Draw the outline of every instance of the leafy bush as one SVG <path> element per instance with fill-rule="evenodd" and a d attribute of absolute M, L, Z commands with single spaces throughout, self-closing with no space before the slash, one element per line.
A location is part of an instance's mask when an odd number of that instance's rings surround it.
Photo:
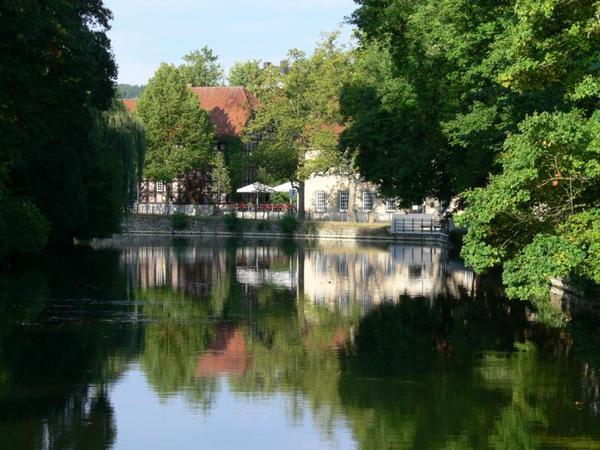
<path fill-rule="evenodd" d="M 228 214 L 224 216 L 224 223 L 226 227 L 230 232 L 237 233 L 241 232 L 243 228 L 243 224 L 241 220 L 241 219 L 238 218 L 236 214 Z"/>
<path fill-rule="evenodd" d="M 3 196 L 0 202 L 0 257 L 10 253 L 29 252 L 35 252 L 43 249 L 46 245 L 49 232 L 49 223 L 39 210 L 34 203 L 28 200 Z"/>
<path fill-rule="evenodd" d="M 294 216 L 290 215 L 286 215 L 280 222 L 280 227 L 282 232 L 286 234 L 293 234 L 296 229 L 298 225 L 298 222 Z"/>
<path fill-rule="evenodd" d="M 171 217 L 171 225 L 173 229 L 174 230 L 179 231 L 183 230 L 188 229 L 189 225 L 189 220 L 188 216 L 182 213 L 178 212 L 175 212 Z"/>

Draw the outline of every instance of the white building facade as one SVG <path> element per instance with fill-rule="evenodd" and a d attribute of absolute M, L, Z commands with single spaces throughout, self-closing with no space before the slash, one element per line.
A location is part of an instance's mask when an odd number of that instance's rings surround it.
<path fill-rule="evenodd" d="M 393 215 L 398 214 L 415 212 L 429 214 L 435 214 L 440 212 L 440 202 L 431 198 L 420 205 L 415 205 L 409 209 L 401 209 L 397 198 L 387 198 L 380 195 L 377 185 L 365 181 L 357 174 L 331 174 L 315 174 L 305 181 L 305 208 L 307 219 L 321 220 L 370 222 L 374 223 L 381 222 L 390 222 Z"/>

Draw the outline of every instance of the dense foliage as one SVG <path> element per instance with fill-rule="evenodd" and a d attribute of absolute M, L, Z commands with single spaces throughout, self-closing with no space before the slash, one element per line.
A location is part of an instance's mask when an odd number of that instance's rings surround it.
<path fill-rule="evenodd" d="M 246 139 L 253 140 L 258 136 L 262 136 L 254 153 L 255 163 L 276 179 L 289 180 L 297 186 L 299 195 L 298 210 L 302 215 L 304 202 L 303 183 L 312 173 L 325 171 L 338 167 L 341 161 L 337 146 L 337 135 L 340 129 L 341 117 L 338 98 L 344 82 L 351 72 L 351 63 L 348 52 L 336 44 L 337 34 L 326 36 L 310 57 L 297 50 L 289 51 L 289 71 L 283 75 L 278 68 L 268 67 L 263 70 L 254 91 L 258 101 L 256 113 L 247 130 Z"/>
<path fill-rule="evenodd" d="M 51 0 L 43 4 L 17 0 L 0 4 L 0 181 L 0 254 L 12 251 L 41 249 L 47 242 L 70 241 L 73 237 L 86 238 L 105 235 L 118 229 L 123 208 L 125 163 L 132 155 L 122 155 L 123 148 L 110 138 L 106 140 L 104 112 L 111 107 L 116 69 L 107 34 L 111 13 L 100 0 L 74 2 Z"/>
<path fill-rule="evenodd" d="M 222 84 L 223 78 L 223 68 L 218 62 L 218 56 L 213 53 L 213 51 L 206 46 L 198 50 L 195 50 L 184 56 L 184 64 L 178 67 L 186 83 L 196 86 L 217 86 Z"/>
<path fill-rule="evenodd" d="M 231 192 L 231 178 L 228 167 L 226 165 L 225 158 L 222 152 L 216 152 L 213 158 L 211 173 L 211 191 L 216 194 L 217 198 L 216 199 L 218 203 L 224 203 L 227 195 Z"/>
<path fill-rule="evenodd" d="M 163 63 L 150 80 L 138 103 L 137 113 L 146 127 L 147 151 L 144 174 L 148 179 L 165 181 L 169 195 L 170 193 L 170 182 L 192 170 L 205 167 L 211 163 L 214 135 L 214 128 L 207 112 L 201 109 L 197 97 L 187 86 L 184 78 L 175 66 Z"/>
<path fill-rule="evenodd" d="M 228 77 L 228 84 L 231 86 L 245 86 L 249 91 L 254 93 L 258 87 L 260 80 L 262 71 L 259 60 L 248 60 L 250 61 L 236 62 L 230 69 Z"/>
<path fill-rule="evenodd" d="M 463 254 L 467 262 L 479 271 L 502 265 L 509 295 L 521 298 L 547 298 L 551 277 L 579 276 L 598 282 L 599 262 L 597 244 L 599 193 L 598 109 L 600 89 L 600 22 L 597 18 L 600 6 L 597 1 L 531 0 L 457 2 L 452 0 L 384 1 L 357 0 L 360 6 L 351 19 L 361 29 L 361 57 L 366 62 L 364 74 L 348 85 L 342 95 L 342 106 L 349 124 L 342 140 L 344 149 L 353 156 L 364 177 L 381 183 L 383 193 L 397 195 L 409 203 L 433 195 L 445 200 L 461 194 L 467 208 L 459 223 L 468 228 Z"/>

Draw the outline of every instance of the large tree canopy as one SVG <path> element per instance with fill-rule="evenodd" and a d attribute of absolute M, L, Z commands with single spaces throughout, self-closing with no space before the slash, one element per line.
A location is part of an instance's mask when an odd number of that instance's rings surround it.
<path fill-rule="evenodd" d="M 101 207 L 107 197 L 123 199 L 122 183 L 115 183 L 115 177 L 123 177 L 122 172 L 109 170 L 105 165 L 108 160 L 123 163 L 121 149 L 97 140 L 98 121 L 102 120 L 100 112 L 109 109 L 113 97 L 116 68 L 107 35 L 111 13 L 100 0 L 78 2 L 51 0 L 42 3 L 17 0 L 0 3 L 0 157 L 0 229 L 2 245 L 0 252 L 40 249 L 49 237 L 51 241 L 67 241 L 75 237 L 85 238 L 105 235 L 118 229 L 124 203 L 108 212 Z M 28 235 L 14 234 L 17 229 Z"/>
<path fill-rule="evenodd" d="M 303 182 L 313 173 L 338 168 L 341 161 L 337 146 L 341 117 L 338 98 L 345 79 L 351 75 L 351 64 L 350 53 L 336 44 L 337 34 L 332 34 L 325 38 L 310 57 L 299 51 L 293 49 L 289 54 L 289 71 L 283 75 L 278 68 L 270 67 L 264 68 L 253 90 L 259 101 L 256 113 L 248 128 L 246 135 L 249 140 L 261 137 L 254 155 L 257 165 L 275 179 L 291 181 L 299 187 L 299 212 L 303 213 Z"/>
<path fill-rule="evenodd" d="M 363 60 L 372 62 L 369 77 L 349 83 L 341 98 L 350 125 L 342 138 L 345 150 L 355 155 L 359 168 L 369 178 L 380 182 L 385 192 L 415 201 L 433 193 L 445 200 L 462 193 L 467 208 L 460 221 L 468 230 L 463 251 L 467 262 L 479 271 L 502 265 L 509 295 L 521 298 L 547 298 L 551 278 L 577 275 L 599 282 L 598 233 L 598 170 L 599 164 L 597 111 L 600 104 L 600 38 L 599 3 L 587 0 L 522 0 L 457 2 L 453 0 L 382 1 L 358 0 L 360 6 L 351 19 L 361 28 Z M 387 58 L 373 58 L 373 47 L 388 55 L 392 66 L 388 69 Z"/>
<path fill-rule="evenodd" d="M 250 92 L 254 92 L 257 89 L 260 82 L 262 70 L 260 69 L 260 60 L 248 60 L 250 61 L 236 62 L 230 69 L 228 77 L 228 84 L 231 86 L 245 86 Z"/>
<path fill-rule="evenodd" d="M 144 176 L 150 179 L 163 181 L 168 183 L 192 170 L 208 166 L 211 162 L 214 139 L 214 129 L 207 112 L 201 109 L 198 98 L 187 85 L 182 75 L 175 66 L 163 63 L 149 81 L 138 103 L 137 114 L 142 120 L 146 129 L 147 149 Z"/>
<path fill-rule="evenodd" d="M 218 62 L 218 56 L 214 54 L 212 50 L 206 46 L 193 51 L 183 57 L 185 63 L 178 67 L 186 83 L 196 86 L 217 86 L 222 84 L 223 78 L 223 68 Z"/>

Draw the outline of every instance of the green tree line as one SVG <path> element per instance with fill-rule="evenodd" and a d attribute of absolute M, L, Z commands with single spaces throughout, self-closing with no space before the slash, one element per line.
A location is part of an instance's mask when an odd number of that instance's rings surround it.
<path fill-rule="evenodd" d="M 479 272 L 501 266 L 508 294 L 512 297 L 547 302 L 551 277 L 577 279 L 600 283 L 600 114 L 600 27 L 598 2 L 586 0 L 451 1 L 357 0 L 359 6 L 350 19 L 360 30 L 360 50 L 368 59 L 367 76 L 345 87 L 341 99 L 348 126 L 342 137 L 342 148 L 353 156 L 364 177 L 381 183 L 383 193 L 415 202 L 431 195 L 447 200 L 459 197 L 465 210 L 457 219 L 467 230 L 462 253 L 467 263 Z"/>
<path fill-rule="evenodd" d="M 44 3 L 21 1 L 3 2 L 0 9 L 0 105 L 0 256 L 19 251 L 38 251 L 48 243 L 54 244 L 107 235 L 118 230 L 122 212 L 132 197 L 144 153 L 144 139 L 142 126 L 113 101 L 115 94 L 114 86 L 117 70 L 106 34 L 112 15 L 100 0 L 77 2 L 53 0 Z"/>
<path fill-rule="evenodd" d="M 116 88 L 117 90 L 117 97 L 120 99 L 129 99 L 138 98 L 144 90 L 145 85 L 134 85 L 118 83 Z"/>

